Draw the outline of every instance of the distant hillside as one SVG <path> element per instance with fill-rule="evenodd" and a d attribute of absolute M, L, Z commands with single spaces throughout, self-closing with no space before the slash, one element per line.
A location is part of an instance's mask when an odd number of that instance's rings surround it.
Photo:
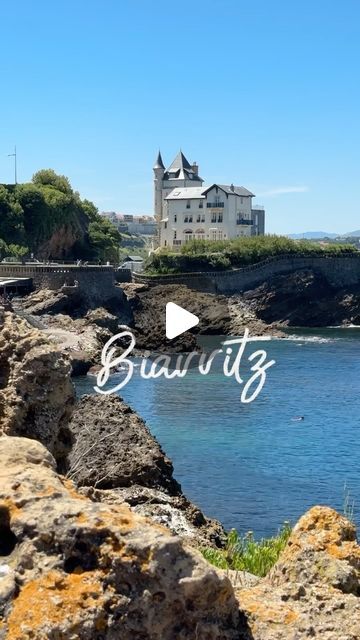
<path fill-rule="evenodd" d="M 310 239 L 331 238 L 335 238 L 339 236 L 339 234 L 322 231 L 311 231 L 302 233 L 294 234 L 289 234 L 288 237 L 292 239 Z"/>
<path fill-rule="evenodd" d="M 303 239 L 312 240 L 316 240 L 324 238 L 329 238 L 331 239 L 349 237 L 360 237 L 360 230 L 356 230 L 351 232 L 339 234 L 337 233 L 333 233 L 322 231 L 311 231 L 302 233 L 292 234 L 287 234 L 289 238 L 297 240 Z"/>
<path fill-rule="evenodd" d="M 345 237 L 360 237 L 360 230 L 356 230 L 356 231 L 349 232 L 345 234 Z"/>

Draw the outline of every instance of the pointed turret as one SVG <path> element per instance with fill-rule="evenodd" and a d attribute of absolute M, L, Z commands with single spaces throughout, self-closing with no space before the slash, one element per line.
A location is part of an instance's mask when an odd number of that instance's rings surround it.
<path fill-rule="evenodd" d="M 171 181 L 177 181 L 181 180 L 184 181 L 203 182 L 202 178 L 199 177 L 198 172 L 198 165 L 190 165 L 190 164 L 184 155 L 181 150 L 179 152 L 169 167 L 165 172 L 164 176 L 164 180 Z M 188 186 L 184 184 L 183 186 Z"/>
<path fill-rule="evenodd" d="M 162 158 L 160 150 L 159 150 L 157 158 L 154 166 L 153 169 L 161 169 L 165 170 L 165 167 Z"/>

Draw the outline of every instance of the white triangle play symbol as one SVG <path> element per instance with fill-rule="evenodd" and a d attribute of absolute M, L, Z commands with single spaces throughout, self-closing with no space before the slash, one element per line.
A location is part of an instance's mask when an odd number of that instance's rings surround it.
<path fill-rule="evenodd" d="M 172 302 L 166 303 L 166 335 L 167 339 L 171 340 L 195 326 L 199 323 L 199 318 L 180 306 Z"/>

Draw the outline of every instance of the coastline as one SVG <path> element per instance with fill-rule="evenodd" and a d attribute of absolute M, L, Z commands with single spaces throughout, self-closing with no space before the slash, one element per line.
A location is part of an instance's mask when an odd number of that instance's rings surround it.
<path fill-rule="evenodd" d="M 324 638 L 324 632 L 331 613 L 331 629 L 341 629 L 345 637 L 355 637 L 360 622 L 358 558 L 360 553 L 352 523 L 328 507 L 314 507 L 300 519 L 276 563 L 265 578 L 253 580 L 236 571 L 218 571 L 187 544 L 191 541 L 187 528 L 178 528 L 185 519 L 214 542 L 219 533 L 218 524 L 208 519 L 181 494 L 179 486 L 172 478 L 172 465 L 140 418 L 117 398 L 75 398 L 70 380 L 70 363 L 43 333 L 9 312 L 1 313 L 0 349 L 2 382 L 0 393 L 1 419 L 0 455 L 1 465 L 0 502 L 0 525 L 5 533 L 0 579 L 3 607 L 0 611 L 0 633 L 15 640 L 33 637 L 72 636 L 75 627 L 78 638 L 84 640 L 116 637 L 120 616 L 122 638 L 133 638 L 135 632 L 152 640 L 199 637 L 232 640 L 290 640 L 320 632 Z M 174 519 L 176 536 L 169 533 L 169 518 L 176 510 L 183 518 Z M 318 603 L 327 602 L 325 613 Z M 195 544 L 205 544 L 202 535 Z M 158 502 L 161 511 L 153 511 Z"/>

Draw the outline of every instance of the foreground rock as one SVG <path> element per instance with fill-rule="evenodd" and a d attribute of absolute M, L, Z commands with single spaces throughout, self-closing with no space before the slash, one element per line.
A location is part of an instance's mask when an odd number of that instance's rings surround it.
<path fill-rule="evenodd" d="M 205 517 L 200 510 L 182 494 L 180 485 L 173 477 L 173 466 L 141 418 L 117 396 L 97 396 L 83 396 L 78 402 L 72 416 L 69 426 L 74 444 L 68 458 L 68 474 L 78 487 L 89 488 L 81 491 L 93 499 L 111 504 L 126 502 L 138 513 L 168 527 L 172 532 L 183 535 L 193 544 L 205 546 L 213 545 L 221 546 L 224 536 L 224 530 L 218 522 Z"/>
<path fill-rule="evenodd" d="M 321 638 L 321 640 L 360 640 L 360 548 L 356 540 L 356 533 L 354 525 L 330 508 L 322 507 L 313 507 L 297 524 L 281 557 L 268 576 L 256 586 L 239 592 L 241 607 L 245 610 L 254 640 L 300 640 L 310 638 Z"/>
<path fill-rule="evenodd" d="M 56 474 L 53 456 L 39 443 L 30 439 L 2 436 L 0 442 L 0 639 L 7 640 L 158 640 L 304 640 L 311 638 L 326 640 L 360 640 L 360 549 L 356 541 L 354 526 L 345 518 L 327 507 L 314 507 L 297 524 L 281 557 L 268 576 L 257 581 L 246 575 L 226 575 L 207 564 L 200 555 L 164 529 L 135 514 L 125 505 L 99 503 L 78 494 L 71 482 Z"/>
<path fill-rule="evenodd" d="M 0 309 L 0 434 L 20 435 L 36 439 L 43 443 L 61 464 L 64 460 L 72 444 L 68 424 L 75 400 L 74 390 L 69 379 L 70 367 L 69 362 L 61 356 L 55 345 L 48 341 L 44 334 L 36 329 L 31 329 L 26 321 L 9 312 L 5 312 Z"/>
<path fill-rule="evenodd" d="M 11 640 L 133 640 L 137 638 L 147 640 L 250 640 L 244 618 L 239 611 L 230 581 L 208 565 L 198 553 L 185 547 L 179 538 L 173 537 L 160 527 L 153 525 L 131 512 L 128 507 L 95 503 L 78 495 L 70 482 L 56 475 L 54 458 L 39 443 L 25 439 L 2 437 L 0 441 L 0 522 L 2 563 L 0 567 L 0 638 Z"/>

